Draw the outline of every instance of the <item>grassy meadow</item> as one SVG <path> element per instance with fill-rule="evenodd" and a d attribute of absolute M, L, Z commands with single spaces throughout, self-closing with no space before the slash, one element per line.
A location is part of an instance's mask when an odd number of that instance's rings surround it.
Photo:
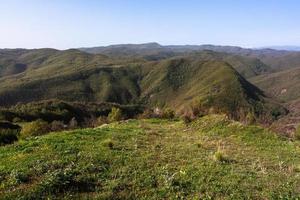
<path fill-rule="evenodd" d="M 56 132 L 41 136 L 28 138 L 11 145 L 0 147 L 0 199 L 295 199 L 300 193 L 300 143 L 282 138 L 265 129 L 255 126 L 245 126 L 240 123 L 229 120 L 224 115 L 208 115 L 187 125 L 181 120 L 148 119 L 142 120 L 130 120 L 117 122 L 91 129 L 80 129 L 62 132 Z"/>

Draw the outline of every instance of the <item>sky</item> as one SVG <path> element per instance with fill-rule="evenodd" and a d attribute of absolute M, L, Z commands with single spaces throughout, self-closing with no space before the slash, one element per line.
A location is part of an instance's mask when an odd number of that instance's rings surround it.
<path fill-rule="evenodd" d="M 300 0 L 295 0 L 0 0 L 0 48 L 42 48 L 47 47 L 61 49 L 110 45 L 115 44 L 157 42 L 163 45 L 203 44 L 232 45 L 246 47 L 258 47 L 282 45 L 300 46 Z"/>

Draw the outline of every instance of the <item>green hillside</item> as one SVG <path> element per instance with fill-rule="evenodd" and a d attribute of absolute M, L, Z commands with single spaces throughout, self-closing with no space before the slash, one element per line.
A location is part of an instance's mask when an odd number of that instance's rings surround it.
<path fill-rule="evenodd" d="M 300 68 L 294 68 L 296 69 L 292 69 L 274 73 L 258 76 L 251 79 L 250 79 L 252 83 L 258 86 L 264 90 L 269 92 L 273 95 L 281 99 L 282 100 L 287 102 L 299 99 L 300 97 Z"/>
<path fill-rule="evenodd" d="M 85 129 L 66 132 L 52 133 L 44 136 L 29 138 L 12 145 L 0 147 L 0 193 L 1 199 L 146 199 L 269 199 L 293 199 L 299 196 L 299 169 L 300 161 L 299 142 L 292 142 L 281 138 L 270 132 L 255 126 L 244 126 L 237 122 L 230 121 L 221 115 L 209 115 L 187 126 L 180 121 L 171 121 L 155 119 L 143 120 L 131 120 L 112 124 L 93 129 Z"/>
<path fill-rule="evenodd" d="M 300 68 L 294 68 L 296 69 L 291 69 L 279 72 L 258 76 L 250 79 L 251 82 L 270 94 L 283 101 L 285 104 L 285 106 L 289 109 L 290 113 L 272 125 L 279 132 L 284 133 L 288 135 L 292 135 L 300 122 L 300 78 L 299 80 L 300 74 Z"/>
<path fill-rule="evenodd" d="M 151 63 L 147 66 L 143 68 L 143 78 L 141 82 L 141 98 L 148 103 L 152 105 L 162 106 L 167 105 L 179 109 L 185 109 L 191 105 L 198 104 L 205 107 L 214 109 L 223 113 L 227 113 L 238 119 L 250 112 L 256 113 L 258 115 L 272 115 L 273 110 L 282 110 L 279 112 L 284 112 L 282 108 L 264 95 L 263 92 L 248 82 L 239 74 L 234 70 L 232 66 L 225 62 L 220 61 L 204 60 L 200 57 L 191 57 L 174 58 L 155 63 Z"/>
<path fill-rule="evenodd" d="M 26 65 L 25 71 L 12 75 L 3 76 L 0 80 L 0 106 L 9 106 L 19 103 L 24 103 L 43 100 L 56 99 L 67 101 L 96 102 L 112 102 L 122 104 L 133 104 L 140 103 L 146 105 L 165 107 L 169 106 L 174 107 L 176 111 L 188 110 L 191 105 L 206 102 L 205 109 L 214 109 L 218 112 L 225 112 L 238 119 L 250 112 L 258 117 L 264 116 L 273 121 L 272 111 L 279 110 L 279 114 L 283 114 L 284 110 L 270 100 L 258 89 L 246 81 L 237 71 L 246 77 L 254 76 L 268 71 L 268 67 L 258 60 L 224 53 L 218 53 L 211 51 L 196 52 L 157 61 L 147 61 L 142 58 L 129 57 L 125 58 L 111 58 L 103 55 L 84 53 L 78 50 L 59 51 L 51 49 L 41 49 L 39 50 L 1 50 L 16 62 Z M 147 49 L 145 46 L 139 49 Z"/>
<path fill-rule="evenodd" d="M 137 74 L 129 68 L 124 69 L 119 67 L 117 59 L 111 60 L 102 55 L 93 55 L 81 52 L 77 50 L 68 50 L 64 51 L 46 50 L 51 51 L 50 56 L 43 53 L 45 50 L 28 50 L 20 55 L 22 56 L 13 58 L 21 62 L 28 67 L 24 72 L 16 74 L 12 76 L 7 76 L 0 78 L 1 85 L 0 88 L 0 105 L 12 105 L 21 102 L 27 102 L 51 99 L 55 98 L 70 101 L 106 101 L 123 103 L 127 103 L 137 97 L 139 92 L 136 84 Z M 126 58 L 122 62 L 123 66 L 127 64 Z"/>

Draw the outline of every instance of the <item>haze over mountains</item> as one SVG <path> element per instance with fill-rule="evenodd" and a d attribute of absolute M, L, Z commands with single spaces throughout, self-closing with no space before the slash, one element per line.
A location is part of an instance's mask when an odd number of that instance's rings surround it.
<path fill-rule="evenodd" d="M 265 47 L 263 48 L 268 48 L 278 50 L 294 51 L 300 51 L 300 46 L 267 46 L 269 47 Z"/>
<path fill-rule="evenodd" d="M 99 102 L 112 102 L 122 104 L 139 104 L 164 107 L 172 107 L 181 113 L 197 102 L 205 102 L 209 99 L 213 99 L 207 106 L 238 116 L 243 112 L 254 112 L 257 117 L 268 116 L 274 120 L 280 115 L 284 115 L 284 108 L 291 102 L 300 101 L 300 93 L 296 92 L 299 85 L 297 71 L 300 66 L 300 52 L 269 49 L 248 49 L 232 46 L 196 45 L 175 45 L 163 46 L 157 43 L 148 43 L 144 44 L 125 44 L 102 47 L 85 48 L 65 50 L 45 49 L 0 49 L 0 106 L 9 106 L 17 104 L 50 99 L 58 99 L 68 101 Z M 294 78 L 290 78 L 292 73 Z"/>

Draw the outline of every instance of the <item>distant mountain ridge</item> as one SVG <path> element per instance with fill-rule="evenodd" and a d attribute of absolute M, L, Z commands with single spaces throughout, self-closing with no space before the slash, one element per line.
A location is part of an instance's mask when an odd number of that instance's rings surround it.
<path fill-rule="evenodd" d="M 270 46 L 266 47 L 261 48 L 263 49 L 268 48 L 276 50 L 292 51 L 300 51 L 300 46 Z"/>
<path fill-rule="evenodd" d="M 243 48 L 236 46 L 228 46 L 206 45 L 168 45 L 164 46 L 157 43 L 147 43 L 143 44 L 131 44 L 115 45 L 98 47 L 86 48 L 80 48 L 80 50 L 86 52 L 94 54 L 102 54 L 113 57 L 132 57 L 130 56 L 138 57 L 149 60 L 156 60 L 168 58 L 175 56 L 182 55 L 197 51 L 201 51 L 208 50 L 217 52 L 226 53 L 258 59 L 271 68 L 275 71 L 280 71 L 285 69 L 289 69 L 299 67 L 300 59 L 300 52 L 295 51 L 279 50 L 268 48 L 257 49 Z"/>

